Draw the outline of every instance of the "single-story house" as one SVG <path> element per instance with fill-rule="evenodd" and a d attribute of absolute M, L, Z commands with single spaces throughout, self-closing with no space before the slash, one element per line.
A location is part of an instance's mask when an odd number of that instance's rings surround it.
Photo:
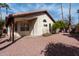
<path fill-rule="evenodd" d="M 40 10 L 42 11 L 36 11 L 25 13 L 26 12 L 22 13 L 11 14 L 7 17 L 6 24 L 6 25 L 8 28 L 9 29 L 8 32 L 12 32 L 13 35 L 15 31 L 17 33 L 22 36 L 28 35 L 26 36 L 39 36 L 44 34 L 45 33 L 51 33 L 51 30 L 52 26 L 51 28 L 52 25 L 55 21 L 54 20 L 49 13 L 45 10 Z"/>

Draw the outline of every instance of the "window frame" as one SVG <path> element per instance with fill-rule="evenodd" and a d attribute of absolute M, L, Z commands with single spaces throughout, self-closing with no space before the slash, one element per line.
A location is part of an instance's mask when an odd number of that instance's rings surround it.
<path fill-rule="evenodd" d="M 45 24 L 44 23 L 44 27 L 47 27 L 49 25 Z"/>
<path fill-rule="evenodd" d="M 29 25 L 27 24 L 21 24 L 20 27 L 20 31 L 29 31 Z"/>
<path fill-rule="evenodd" d="M 46 18 L 45 20 L 44 18 L 43 22 L 47 22 Z"/>

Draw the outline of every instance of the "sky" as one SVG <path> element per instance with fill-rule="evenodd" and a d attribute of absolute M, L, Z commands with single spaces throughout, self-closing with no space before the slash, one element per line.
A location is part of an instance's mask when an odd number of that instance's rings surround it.
<path fill-rule="evenodd" d="M 55 21 L 60 20 L 62 19 L 61 10 L 61 3 L 9 3 L 8 5 L 10 6 L 11 10 L 8 10 L 8 14 L 11 14 L 23 12 L 28 12 L 38 10 L 47 10 L 51 16 L 52 16 Z M 79 8 L 79 3 L 71 3 L 71 9 L 72 23 L 74 24 L 78 23 L 78 15 L 77 11 Z M 62 3 L 63 7 L 63 9 L 64 19 L 68 19 L 69 11 L 69 4 L 67 3 Z M 5 13 L 5 10 L 6 12 L 5 8 L 1 8 L 3 9 L 1 10 L 3 14 L 3 18 L 6 14 Z"/>

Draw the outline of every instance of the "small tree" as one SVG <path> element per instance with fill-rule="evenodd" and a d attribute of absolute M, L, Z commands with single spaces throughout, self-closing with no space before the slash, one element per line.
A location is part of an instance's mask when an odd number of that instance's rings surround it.
<path fill-rule="evenodd" d="M 78 23 L 75 28 L 76 28 L 76 31 L 74 31 L 79 33 L 79 23 Z"/>
<path fill-rule="evenodd" d="M 79 9 L 77 10 L 78 16 L 78 24 L 79 22 Z"/>
<path fill-rule="evenodd" d="M 67 27 L 67 24 L 63 21 L 61 20 L 56 22 L 52 25 L 53 31 L 57 32 L 55 31 L 58 29 L 62 30 L 61 31 Z"/>
<path fill-rule="evenodd" d="M 0 20 L 0 29 L 1 31 L 4 24 L 4 21 L 2 20 Z"/>

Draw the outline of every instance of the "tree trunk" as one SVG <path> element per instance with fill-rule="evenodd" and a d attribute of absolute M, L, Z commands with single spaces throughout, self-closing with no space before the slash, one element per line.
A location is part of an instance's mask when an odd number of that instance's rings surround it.
<path fill-rule="evenodd" d="M 1 7 L 0 8 L 0 20 L 2 20 L 2 18 Z"/>
<path fill-rule="evenodd" d="M 69 29 L 69 33 L 71 30 L 71 2 L 69 5 L 69 27 L 68 25 Z"/>
<path fill-rule="evenodd" d="M 8 13 L 8 8 L 6 6 L 6 17 Z"/>
<path fill-rule="evenodd" d="M 64 20 L 63 13 L 63 7 L 61 2 L 61 14 L 62 22 Z"/>

